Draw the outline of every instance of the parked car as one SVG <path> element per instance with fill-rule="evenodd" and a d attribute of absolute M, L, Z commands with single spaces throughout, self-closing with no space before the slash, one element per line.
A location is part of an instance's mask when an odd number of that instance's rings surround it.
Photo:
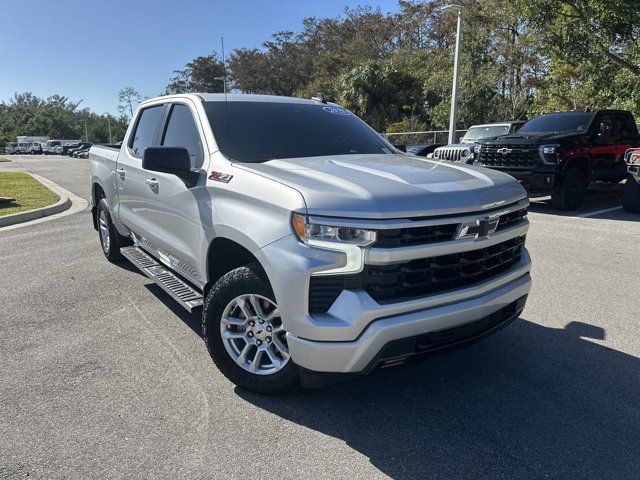
<path fill-rule="evenodd" d="M 62 155 L 70 155 L 69 151 L 80 147 L 81 143 L 77 142 L 73 142 L 75 143 L 70 143 L 60 146 L 62 147 L 61 152 Z"/>
<path fill-rule="evenodd" d="M 5 154 L 15 154 L 19 153 L 18 143 L 14 142 L 10 142 L 10 143 L 5 144 Z"/>
<path fill-rule="evenodd" d="M 415 144 L 406 146 L 406 152 L 412 155 L 426 157 L 434 152 L 435 149 L 444 146 L 441 144 Z"/>
<path fill-rule="evenodd" d="M 490 169 L 478 176 L 477 168 L 432 161 L 398 152 L 376 132 L 345 108 L 319 100 L 255 95 L 191 94 L 160 97 L 142 102 L 136 110 L 120 150 L 105 146 L 90 147 L 90 162 L 93 221 L 106 259 L 117 262 L 123 255 L 189 311 L 202 306 L 203 335 L 214 362 L 227 377 L 241 387 L 263 393 L 277 393 L 324 381 L 328 374 L 363 374 L 477 339 L 507 324 L 522 312 L 530 286 L 530 259 L 524 244 L 528 228 L 526 191 L 510 176 Z"/>
<path fill-rule="evenodd" d="M 78 152 L 82 150 L 88 149 L 92 146 L 92 142 L 82 142 L 78 144 L 71 144 L 75 146 L 68 146 L 70 147 L 66 150 L 66 154 L 70 156 L 74 156 L 74 152 Z"/>
<path fill-rule="evenodd" d="M 75 158 L 85 158 L 81 156 L 90 150 L 90 147 L 85 147 L 87 148 L 78 149 L 74 149 L 72 156 Z"/>
<path fill-rule="evenodd" d="M 473 162 L 475 154 L 474 151 L 474 145 L 478 141 L 516 132 L 520 127 L 526 123 L 525 121 L 510 121 L 504 122 L 471 126 L 460 140 L 459 144 L 451 144 L 435 149 L 431 158 L 460 162 L 469 164 Z"/>
<path fill-rule="evenodd" d="M 88 148 L 76 154 L 77 158 L 89 159 L 89 154 L 90 148 Z"/>
<path fill-rule="evenodd" d="M 57 140 L 50 140 L 45 143 L 43 149 L 43 153 L 48 154 L 62 154 L 65 146 L 72 144 L 80 144 L 82 140 L 61 140 L 55 139 Z"/>
<path fill-rule="evenodd" d="M 545 114 L 537 116 L 528 121 L 517 133 L 479 142 L 477 164 L 511 174 L 533 195 L 551 195 L 553 207 L 562 210 L 574 210 L 578 208 L 591 181 L 618 183 L 627 177 L 627 166 L 624 160 L 624 153 L 631 147 L 640 146 L 640 138 L 635 120 L 629 111 L 617 110 L 601 110 L 597 111 L 570 111 Z"/>
<path fill-rule="evenodd" d="M 625 155 L 625 161 L 628 167 L 628 172 L 629 174 L 623 188 L 623 206 L 625 210 L 635 213 L 640 213 L 640 148 L 636 148 L 634 149 L 629 149 Z"/>

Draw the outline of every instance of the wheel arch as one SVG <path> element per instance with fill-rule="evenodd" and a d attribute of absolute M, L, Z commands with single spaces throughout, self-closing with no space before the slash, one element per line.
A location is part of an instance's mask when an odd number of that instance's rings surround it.
<path fill-rule="evenodd" d="M 95 230 L 98 231 L 97 212 L 97 206 L 101 199 L 106 197 L 105 191 L 99 182 L 94 181 L 91 188 L 91 201 L 92 207 L 91 209 L 93 225 Z"/>
<path fill-rule="evenodd" d="M 207 280 L 204 290 L 206 296 L 211 286 L 225 274 L 234 269 L 250 263 L 255 263 L 259 264 L 268 280 L 268 275 L 262 264 L 253 252 L 258 249 L 252 245 L 244 244 L 225 236 L 218 236 L 211 241 L 207 249 L 206 264 L 206 276 Z"/>
<path fill-rule="evenodd" d="M 590 156 L 586 155 L 577 155 L 579 156 L 570 157 L 565 163 L 563 170 L 566 173 L 569 169 L 573 168 L 577 168 L 583 171 L 588 180 L 592 177 L 592 160 Z"/>

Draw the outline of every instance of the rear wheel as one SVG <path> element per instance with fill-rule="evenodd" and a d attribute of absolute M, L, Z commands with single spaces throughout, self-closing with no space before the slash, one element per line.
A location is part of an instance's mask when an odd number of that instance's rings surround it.
<path fill-rule="evenodd" d="M 212 359 L 220 371 L 231 381 L 242 388 L 264 394 L 277 394 L 292 391 L 300 386 L 298 368 L 290 358 L 285 332 L 279 310 L 267 278 L 259 264 L 253 263 L 234 270 L 221 277 L 212 288 L 207 296 L 203 312 L 203 335 Z"/>
<path fill-rule="evenodd" d="M 629 175 L 623 188 L 623 206 L 626 211 L 634 213 L 640 213 L 640 179 L 637 179 L 633 176 Z"/>
<path fill-rule="evenodd" d="M 552 195 L 552 204 L 555 209 L 568 211 L 576 210 L 582 202 L 587 186 L 587 177 L 582 169 L 572 168 L 567 171 L 563 181 L 554 188 Z"/>
<path fill-rule="evenodd" d="M 104 198 L 99 201 L 96 213 L 97 217 L 98 232 L 102 249 L 105 256 L 111 263 L 116 263 L 122 260 L 123 258 L 120 252 L 120 248 L 131 244 L 131 241 L 126 237 L 119 234 L 113 224 L 107 202 Z"/>

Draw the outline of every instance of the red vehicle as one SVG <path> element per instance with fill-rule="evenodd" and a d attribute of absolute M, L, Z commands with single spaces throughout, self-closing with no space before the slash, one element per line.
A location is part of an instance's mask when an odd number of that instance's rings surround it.
<path fill-rule="evenodd" d="M 625 210 L 636 213 L 640 213 L 640 148 L 634 148 L 627 151 L 625 155 L 625 161 L 628 167 L 628 177 L 623 188 L 623 206 Z"/>
<path fill-rule="evenodd" d="M 476 148 L 477 164 L 509 173 L 522 183 L 531 195 L 551 195 L 553 207 L 562 210 L 574 210 L 578 208 L 590 183 L 596 181 L 618 183 L 627 177 L 627 165 L 623 159 L 628 148 L 640 146 L 640 137 L 634 118 L 629 111 L 618 110 L 580 111 L 559 112 L 540 115 L 532 118 L 515 133 L 480 142 Z"/>

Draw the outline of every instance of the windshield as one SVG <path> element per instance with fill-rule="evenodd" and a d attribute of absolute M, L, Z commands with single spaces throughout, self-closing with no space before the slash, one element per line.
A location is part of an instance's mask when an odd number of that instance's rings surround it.
<path fill-rule="evenodd" d="M 518 133 L 551 133 L 556 132 L 560 133 L 567 132 L 581 132 L 587 130 L 593 117 L 593 112 L 565 112 L 561 113 L 547 114 L 534 117 L 518 130 Z"/>
<path fill-rule="evenodd" d="M 464 142 L 468 142 L 490 138 L 495 137 L 509 133 L 509 125 L 492 125 L 490 126 L 472 126 L 465 134 L 461 141 Z"/>
<path fill-rule="evenodd" d="M 205 102 L 205 109 L 220 151 L 231 160 L 242 162 L 262 162 L 275 159 L 355 154 L 383 154 L 393 153 L 393 147 L 357 117 L 344 109 L 320 103 L 316 104 L 275 102 L 232 101 L 227 103 L 222 101 Z"/>

